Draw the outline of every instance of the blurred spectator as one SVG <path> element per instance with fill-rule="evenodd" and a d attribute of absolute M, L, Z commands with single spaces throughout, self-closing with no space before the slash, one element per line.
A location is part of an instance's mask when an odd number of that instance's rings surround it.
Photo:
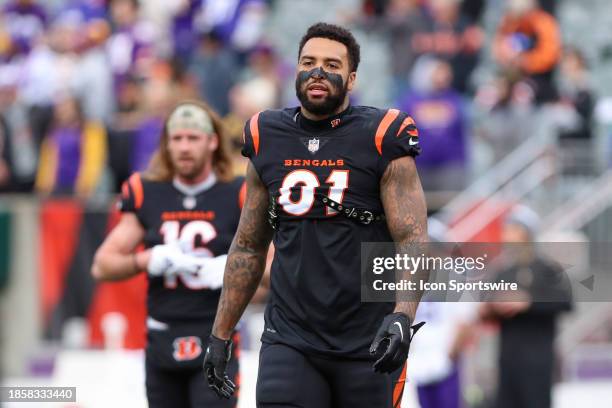
<path fill-rule="evenodd" d="M 408 90 L 408 79 L 417 56 L 411 44 L 413 35 L 418 32 L 424 32 L 428 25 L 427 23 L 428 19 L 420 6 L 420 0 L 391 0 L 386 10 L 386 17 L 384 23 L 385 28 L 389 30 L 390 51 L 392 56 L 391 61 L 391 74 L 393 78 L 393 91 L 392 99 L 396 100 Z"/>
<path fill-rule="evenodd" d="M 409 77 L 418 55 L 412 44 L 413 36 L 417 33 L 424 33 L 431 25 L 430 16 L 424 12 L 421 0 L 397 0 L 379 1 L 365 0 L 360 14 L 350 10 L 340 10 L 337 18 L 346 25 L 357 25 L 366 31 L 375 30 L 380 32 L 388 40 L 390 59 L 390 71 L 391 79 L 390 100 L 397 101 L 409 90 Z"/>
<path fill-rule="evenodd" d="M 37 149 L 48 132 L 48 128 L 52 118 L 54 100 L 58 94 L 67 92 L 72 93 L 75 79 L 79 68 L 79 60 L 77 52 L 81 35 L 80 31 L 82 23 L 81 15 L 69 12 L 58 16 L 52 23 L 50 28 L 45 36 L 45 40 L 34 47 L 24 63 L 22 71 L 20 98 L 29 110 L 29 118 Z"/>
<path fill-rule="evenodd" d="M 274 83 L 264 78 L 256 78 L 238 84 L 230 91 L 231 113 L 222 119 L 231 145 L 230 152 L 232 156 L 235 172 L 237 175 L 245 175 L 248 160 L 241 155 L 241 151 L 243 142 L 243 131 L 245 122 L 258 112 L 275 107 L 277 99 L 277 90 Z"/>
<path fill-rule="evenodd" d="M 142 88 L 142 96 L 143 102 L 141 114 L 138 122 L 133 132 L 133 137 L 131 146 L 130 163 L 130 173 L 146 169 L 153 153 L 158 146 L 166 114 L 174 103 L 172 91 L 172 86 L 169 67 L 162 64 L 158 64 L 155 70 L 155 74 Z"/>
<path fill-rule="evenodd" d="M 367 16 L 380 16 L 384 15 L 386 10 L 388 6 L 388 0 L 364 0 L 362 5 L 362 9 L 363 13 Z"/>
<path fill-rule="evenodd" d="M 14 186 L 13 171 L 12 144 L 10 130 L 7 122 L 1 113 L 0 116 L 0 193 L 13 191 Z"/>
<path fill-rule="evenodd" d="M 122 184 L 132 173 L 132 144 L 134 136 L 134 129 L 137 127 L 142 116 L 142 102 L 144 98 L 141 81 L 133 76 L 127 76 L 119 87 L 117 96 L 116 107 L 116 111 L 112 122 L 108 128 L 108 147 L 109 151 L 108 164 L 113 176 L 113 191 L 118 193 Z"/>
<path fill-rule="evenodd" d="M 2 15 L 0 19 L 1 25 L 8 35 L 9 45 L 7 54 L 11 56 L 27 54 L 45 31 L 48 20 L 46 10 L 34 0 L 9 0 L 4 6 L 1 11 Z"/>
<path fill-rule="evenodd" d="M 485 0 L 463 0 L 461 6 L 461 14 L 465 16 L 471 23 L 477 24 L 480 20 L 484 10 L 486 4 Z"/>
<path fill-rule="evenodd" d="M 230 151 L 233 160 L 235 173 L 239 175 L 245 175 L 248 161 L 241 153 L 243 141 L 243 131 L 245 122 L 258 112 L 279 107 L 284 75 L 283 70 L 273 51 L 269 46 L 260 44 L 253 51 L 248 59 L 248 65 L 242 73 L 243 79 L 230 90 L 229 95 L 231 112 L 222 119 L 231 144 Z"/>
<path fill-rule="evenodd" d="M 37 161 L 35 155 L 32 137 L 28 123 L 26 108 L 17 100 L 17 84 L 19 72 L 19 66 L 14 66 L 8 65 L 0 65 L 0 192 L 30 191 L 33 187 Z"/>
<path fill-rule="evenodd" d="M 479 119 L 474 127 L 474 135 L 483 140 L 486 148 L 487 162 L 483 167 L 488 167 L 502 160 L 532 134 L 535 119 L 534 112 L 534 90 L 527 82 L 514 79 L 508 76 L 500 76 L 480 87 L 474 100 L 476 109 L 479 113 Z"/>
<path fill-rule="evenodd" d="M 137 124 L 141 110 L 142 100 L 141 88 L 144 81 L 137 78 L 129 74 L 122 82 L 118 89 L 116 101 L 116 108 L 112 128 L 121 131 L 134 129 Z"/>
<path fill-rule="evenodd" d="M 275 94 L 275 99 L 269 107 L 274 108 L 280 107 L 281 103 L 281 94 L 283 86 L 288 77 L 288 72 L 283 69 L 283 67 L 273 49 L 270 45 L 264 43 L 260 43 L 251 51 L 248 57 L 246 66 L 242 71 L 241 78 L 241 82 L 243 82 L 260 79 L 267 81 L 276 89 Z"/>
<path fill-rule="evenodd" d="M 240 53 L 245 53 L 260 42 L 268 9 L 265 0 L 237 0 L 229 1 L 201 0 L 202 6 L 202 10 L 198 18 L 198 25 L 201 31 L 205 33 L 215 32 L 222 43 Z"/>
<path fill-rule="evenodd" d="M 200 96 L 204 100 L 217 112 L 221 115 L 226 115 L 229 111 L 229 106 L 228 95 L 229 91 L 236 81 L 239 69 L 238 64 L 234 55 L 231 51 L 224 47 L 218 34 L 213 31 L 203 36 L 200 42 L 200 45 L 193 58 L 189 71 L 194 77 L 197 82 Z"/>
<path fill-rule="evenodd" d="M 58 99 L 54 107 L 53 120 L 50 133 L 45 139 L 41 148 L 38 172 L 36 180 L 36 189 L 40 192 L 52 194 L 71 194 L 76 193 L 82 196 L 88 196 L 95 192 L 101 181 L 106 160 L 106 134 L 104 128 L 100 123 L 86 120 L 83 114 L 82 107 L 78 100 L 72 96 L 66 95 Z"/>
<path fill-rule="evenodd" d="M 107 44 L 110 65 L 114 76 L 115 90 L 117 90 L 128 75 L 132 74 L 143 77 L 148 75 L 154 59 L 154 53 L 153 44 L 155 40 L 156 32 L 154 26 L 140 18 L 138 0 L 110 0 L 109 4 L 112 32 Z"/>
<path fill-rule="evenodd" d="M 97 20 L 98 21 L 107 20 L 107 16 L 106 7 L 107 0 L 68 0 L 64 2 L 66 6 L 64 11 L 67 10 L 75 10 L 79 12 L 82 16 L 85 21 L 90 22 Z"/>
<path fill-rule="evenodd" d="M 481 318 L 496 321 L 501 325 L 499 360 L 499 376 L 496 408 L 551 408 L 552 377 L 554 364 L 554 340 L 557 329 L 556 324 L 558 315 L 571 309 L 571 286 L 560 266 L 537 253 L 534 243 L 538 230 L 539 218 L 533 211 L 521 206 L 513 210 L 506 220 L 502 233 L 502 241 L 505 245 L 505 258 L 497 276 L 498 281 L 513 282 L 518 284 L 520 290 L 509 293 L 497 293 L 490 302 L 481 304 Z"/>
<path fill-rule="evenodd" d="M 576 120 L 571 127 L 566 129 L 561 132 L 561 137 L 568 139 L 590 139 L 592 135 L 592 125 L 591 121 L 595 102 L 591 87 L 590 79 L 588 69 L 585 58 L 577 48 L 567 47 L 564 53 L 561 61 L 558 81 L 559 87 L 560 103 L 572 109 Z"/>
<path fill-rule="evenodd" d="M 411 46 L 417 55 L 432 54 L 449 61 L 453 72 L 453 88 L 462 93 L 467 92 L 471 75 L 479 60 L 480 51 L 484 42 L 484 36 L 481 28 L 473 23 L 467 18 L 461 14 L 461 0 L 430 0 L 428 4 L 432 19 L 430 25 L 425 32 L 416 33 L 412 38 Z"/>
<path fill-rule="evenodd" d="M 106 124 L 110 124 L 115 108 L 113 86 L 113 77 L 110 69 L 106 52 L 103 46 L 110 33 L 108 24 L 104 20 L 94 19 L 82 25 L 81 43 L 79 45 L 79 66 L 74 78 L 74 91 L 82 102 L 84 114 L 87 119 L 102 122 Z"/>
<path fill-rule="evenodd" d="M 184 74 L 179 63 L 171 64 L 159 60 L 151 70 L 151 76 L 146 79 L 140 79 L 130 76 L 125 79 L 119 89 L 116 116 L 108 131 L 109 159 L 109 166 L 114 178 L 114 184 L 113 191 L 119 191 L 120 186 L 133 172 L 143 170 L 148 164 L 162 130 L 164 117 L 168 109 L 175 103 L 181 100 L 197 98 L 197 92 Z"/>
<path fill-rule="evenodd" d="M 180 101 L 188 99 L 200 99 L 197 80 L 189 71 L 189 67 L 185 65 L 178 59 L 172 59 L 168 61 L 160 60 L 158 62 L 167 66 L 169 77 L 169 81 L 172 88 L 172 99 L 177 103 Z"/>
<path fill-rule="evenodd" d="M 191 59 L 192 54 L 198 44 L 198 34 L 195 22 L 197 16 L 201 9 L 202 4 L 202 0 L 178 0 L 178 7 L 172 20 L 172 37 L 174 58 L 183 64 L 188 65 Z"/>
<path fill-rule="evenodd" d="M 553 82 L 553 73 L 561 55 L 561 43 L 560 30 L 557 22 L 553 16 L 539 8 L 536 0 L 507 0 L 507 11 L 499 25 L 493 45 L 493 54 L 501 68 L 507 71 L 520 73 L 533 81 L 536 89 L 536 99 L 537 103 L 550 101 L 556 98 Z"/>
<path fill-rule="evenodd" d="M 448 190 L 455 191 L 459 190 L 465 185 L 467 166 L 467 151 L 466 118 L 461 95 L 451 88 L 453 75 L 450 65 L 445 61 L 429 57 L 422 57 L 416 65 L 413 75 L 413 92 L 409 93 L 404 100 L 399 103 L 399 107 L 410 114 L 416 122 L 420 133 L 423 152 L 417 159 L 421 181 L 425 190 Z"/>
<path fill-rule="evenodd" d="M 545 11 L 551 15 L 555 15 L 555 14 L 559 0 L 539 0 L 540 7 Z"/>

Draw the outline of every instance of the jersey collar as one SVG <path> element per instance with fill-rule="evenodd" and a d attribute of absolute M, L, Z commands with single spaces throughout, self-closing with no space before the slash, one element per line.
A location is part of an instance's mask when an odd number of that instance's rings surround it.
<path fill-rule="evenodd" d="M 343 122 L 346 118 L 345 117 L 351 110 L 351 104 L 345 110 L 335 115 L 329 117 L 322 120 L 316 121 L 308 119 L 302 115 L 299 107 L 297 108 L 293 118 L 297 125 L 303 129 L 309 131 L 320 131 L 331 130 L 342 126 Z"/>
<path fill-rule="evenodd" d="M 201 182 L 197 184 L 193 185 L 188 185 L 181 182 L 178 178 L 174 178 L 172 182 L 174 187 L 182 193 L 188 196 L 194 196 L 199 194 L 209 189 L 216 183 L 217 179 L 215 174 L 212 171 L 207 178 Z"/>

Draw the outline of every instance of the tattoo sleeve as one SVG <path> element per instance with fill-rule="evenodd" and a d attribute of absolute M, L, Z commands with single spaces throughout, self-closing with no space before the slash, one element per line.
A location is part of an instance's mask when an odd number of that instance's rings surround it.
<path fill-rule="evenodd" d="M 381 197 L 387 220 L 388 227 L 396 246 L 396 252 L 401 255 L 416 256 L 421 254 L 427 241 L 427 213 L 424 195 L 413 158 L 406 156 L 394 160 L 389 163 L 381 180 Z M 409 299 L 403 298 L 397 300 L 395 311 L 406 314 L 413 322 L 415 317 L 417 308 L 422 295 L 420 290 L 410 294 Z M 430 272 L 426 270 L 420 270 L 415 273 L 404 272 L 400 278 L 414 281 L 427 280 Z"/>
<path fill-rule="evenodd" d="M 246 178 L 247 192 L 238 227 L 229 251 L 224 274 L 223 286 L 212 333 L 216 336 L 223 339 L 229 339 L 235 326 L 255 292 L 261 279 L 265 266 L 268 249 L 272 235 L 272 230 L 267 221 L 267 212 L 269 197 L 267 189 L 262 183 L 252 164 L 249 164 Z"/>

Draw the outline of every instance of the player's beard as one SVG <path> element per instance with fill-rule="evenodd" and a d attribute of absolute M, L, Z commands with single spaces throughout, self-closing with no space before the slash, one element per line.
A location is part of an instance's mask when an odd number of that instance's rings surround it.
<path fill-rule="evenodd" d="M 174 164 L 175 174 L 184 179 L 189 180 L 197 179 L 202 173 L 206 165 L 206 158 L 204 157 L 197 158 L 193 157 L 188 157 L 192 162 L 183 162 L 181 163 L 178 159 Z"/>
<path fill-rule="evenodd" d="M 296 95 L 304 109 L 313 114 L 318 116 L 331 115 L 335 114 L 342 105 L 348 92 L 348 80 L 344 83 L 342 76 L 337 74 L 327 73 L 326 78 L 330 85 L 327 96 L 323 99 L 319 101 L 311 101 L 308 96 L 308 90 L 306 84 L 310 78 L 310 74 L 306 71 L 302 71 L 297 75 L 295 84 L 296 90 Z"/>

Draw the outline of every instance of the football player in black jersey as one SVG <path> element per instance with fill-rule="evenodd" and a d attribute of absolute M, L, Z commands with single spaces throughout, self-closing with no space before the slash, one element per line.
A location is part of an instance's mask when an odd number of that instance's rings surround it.
<path fill-rule="evenodd" d="M 389 303 L 361 303 L 360 248 L 361 242 L 395 242 L 399 252 L 409 253 L 426 241 L 426 206 L 414 159 L 418 152 L 418 132 L 413 120 L 401 111 L 349 105 L 348 93 L 354 88 L 360 49 L 351 33 L 338 26 L 319 23 L 309 28 L 299 45 L 296 91 L 302 106 L 289 109 L 265 111 L 255 115 L 245 125 L 243 154 L 250 159 L 247 175 L 247 195 L 237 232 L 229 252 L 220 302 L 204 364 L 209 385 L 224 397 L 230 392 L 225 370 L 233 330 L 256 288 L 264 269 L 267 248 L 272 239 L 276 250 L 271 269 L 271 294 L 266 310 L 256 396 L 258 407 L 349 408 L 398 407 L 402 397 L 409 344 L 416 327 L 412 325 L 420 296 L 408 301 Z"/>
<path fill-rule="evenodd" d="M 219 118 L 211 109 L 201 103 L 188 101 L 177 105 L 166 121 L 158 149 L 151 161 L 149 168 L 141 175 L 136 173 L 124 184 L 120 203 L 122 214 L 120 221 L 97 251 L 92 269 L 93 276 L 100 280 L 124 280 L 146 269 L 148 275 L 147 308 L 146 389 L 149 407 L 234 407 L 237 399 L 221 400 L 206 386 L 202 369 L 203 356 L 211 330 L 220 294 L 227 252 L 237 227 L 244 193 L 244 181 L 232 176 L 232 168 L 223 144 L 223 137 Z M 239 369 L 235 351 L 228 362 L 228 375 L 235 381 Z M 137 248 L 142 242 L 147 249 L 139 252 Z"/>

